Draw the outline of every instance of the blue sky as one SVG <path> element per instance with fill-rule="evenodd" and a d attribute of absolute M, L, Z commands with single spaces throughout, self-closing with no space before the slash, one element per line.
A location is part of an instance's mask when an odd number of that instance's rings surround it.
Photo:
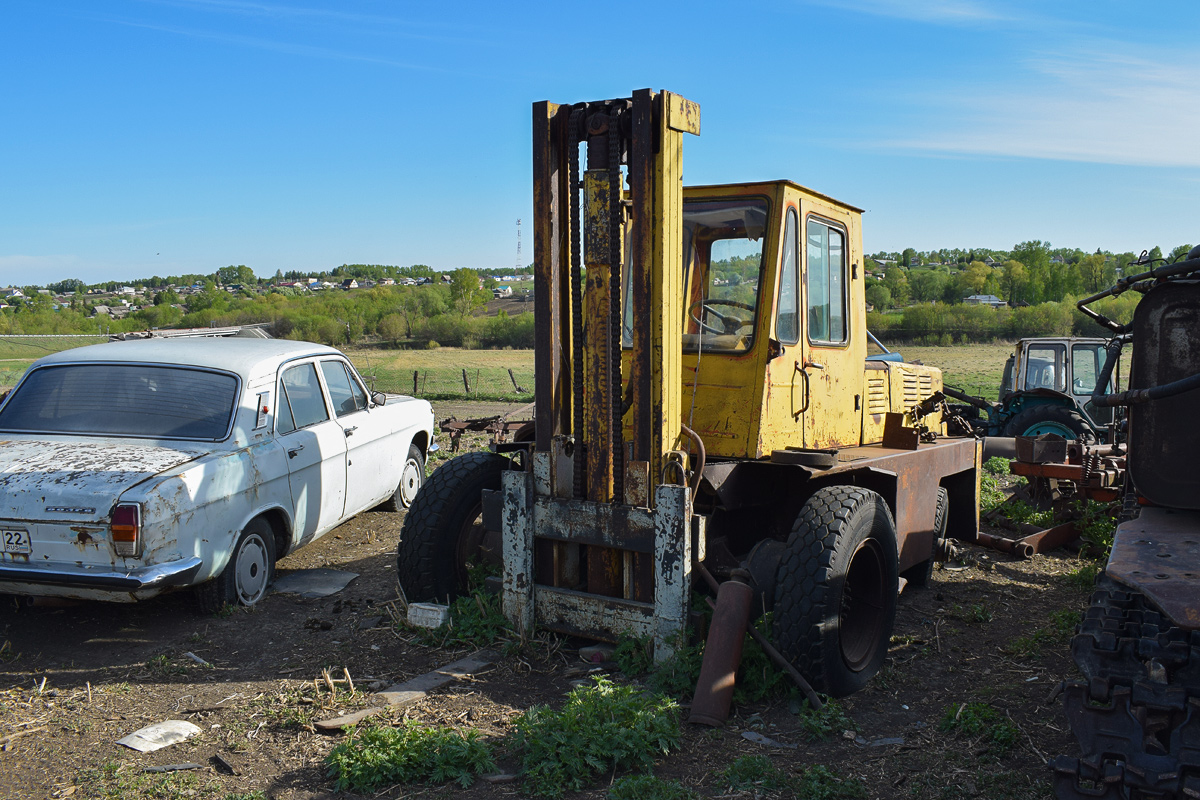
<path fill-rule="evenodd" d="M 758 3 L 414 3 L 377 0 L 6 0 L 0 17 L 0 284 L 44 284 L 73 276 L 89 282 L 197 272 L 244 263 L 261 275 L 358 263 L 504 267 L 516 263 L 516 219 L 523 219 L 523 262 L 531 261 L 530 105 L 537 100 L 568 102 L 626 96 L 636 88 L 671 89 L 702 105 L 702 136 L 685 140 L 685 182 L 706 183 L 788 178 L 866 209 L 863 239 L 866 251 L 958 247 L 1006 248 L 1034 237 L 1059 246 L 1138 251 L 1200 240 L 1200 4 L 1193 2 L 1004 2 L 1000 0 L 770 0 Z"/>

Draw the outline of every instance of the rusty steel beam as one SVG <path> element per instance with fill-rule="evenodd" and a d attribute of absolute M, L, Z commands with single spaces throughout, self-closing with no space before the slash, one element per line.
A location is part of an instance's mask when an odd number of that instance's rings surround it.
<path fill-rule="evenodd" d="M 534 215 L 535 345 L 536 450 L 547 452 L 554 436 L 571 432 L 572 394 L 570 387 L 572 342 L 568 274 L 570 267 L 570 219 L 572 212 L 569 175 L 565 167 L 570 106 L 540 101 L 533 106 L 533 205 L 540 212 Z"/>

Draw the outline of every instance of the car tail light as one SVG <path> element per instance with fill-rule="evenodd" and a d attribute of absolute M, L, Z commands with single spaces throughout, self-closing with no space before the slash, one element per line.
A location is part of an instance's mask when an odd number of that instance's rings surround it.
<path fill-rule="evenodd" d="M 136 556 L 139 548 L 140 520 L 140 507 L 135 504 L 121 504 L 116 506 L 112 514 L 110 527 L 112 540 L 116 554 L 120 556 Z"/>

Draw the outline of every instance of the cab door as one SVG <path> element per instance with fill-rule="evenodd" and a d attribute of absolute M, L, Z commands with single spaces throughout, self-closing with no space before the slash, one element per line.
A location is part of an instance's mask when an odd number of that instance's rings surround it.
<path fill-rule="evenodd" d="M 853 335 L 864 323 L 853 319 L 851 256 L 849 221 L 818 213 L 811 206 L 805 212 L 801 234 L 804 284 L 802 288 L 804 328 L 801 338 L 801 358 L 795 367 L 797 391 L 803 398 L 802 407 L 804 446 L 812 450 L 858 445 L 861 437 L 861 397 L 865 358 L 865 342 L 854 342 Z"/>
<path fill-rule="evenodd" d="M 803 447 L 807 399 L 802 368 L 802 306 L 799 249 L 799 203 L 793 203 L 786 206 L 780 244 L 780 268 L 777 284 L 774 326 L 774 335 L 769 345 L 767 368 L 768 389 L 762 441 L 763 454 L 788 447 Z"/>

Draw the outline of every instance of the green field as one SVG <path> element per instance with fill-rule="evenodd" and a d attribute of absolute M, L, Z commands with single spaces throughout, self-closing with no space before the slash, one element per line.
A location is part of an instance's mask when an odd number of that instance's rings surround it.
<path fill-rule="evenodd" d="M 532 398 L 534 383 L 534 358 L 532 350 L 469 350 L 449 347 L 430 350 L 401 350 L 359 347 L 344 350 L 358 369 L 378 390 L 412 394 L 416 375 L 416 394 L 424 397 L 510 400 L 523 403 Z M 939 347 L 906 346 L 899 349 L 906 359 L 941 368 L 944 374 L 944 382 L 988 399 L 996 398 L 1005 360 L 1012 350 L 1012 344 L 995 343 Z M 12 387 L 36 357 L 72 347 L 102 341 L 102 337 L 0 337 L 0 387 Z M 516 391 L 508 372 L 511 368 L 517 384 L 523 391 Z M 463 384 L 463 370 L 467 373 L 468 393 Z"/>

